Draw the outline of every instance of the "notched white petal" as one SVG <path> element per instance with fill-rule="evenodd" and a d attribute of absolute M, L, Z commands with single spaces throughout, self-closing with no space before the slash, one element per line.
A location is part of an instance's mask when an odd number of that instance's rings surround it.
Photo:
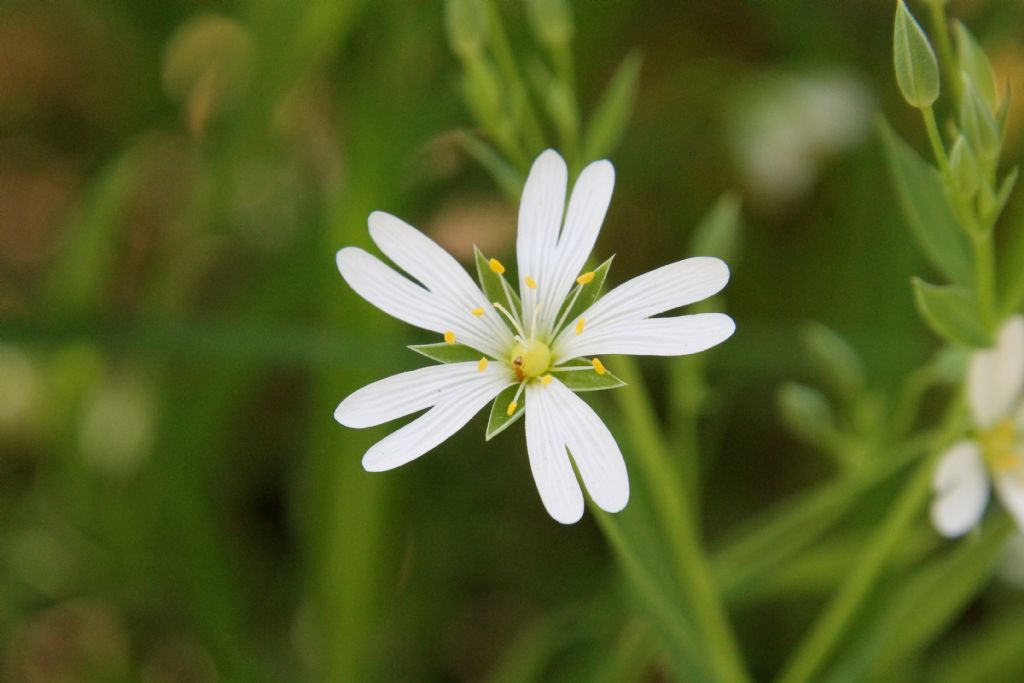
<path fill-rule="evenodd" d="M 334 413 L 334 418 L 342 425 L 353 428 L 365 428 L 381 424 L 432 407 L 451 393 L 465 390 L 466 386 L 478 382 L 480 373 L 476 361 L 423 367 L 379 380 L 356 391 L 343 400 Z"/>
<path fill-rule="evenodd" d="M 735 324 L 730 316 L 720 313 L 703 313 L 683 316 L 637 320 L 624 320 L 611 324 L 591 325 L 589 319 L 583 333 L 577 336 L 571 329 L 560 336 L 553 346 L 552 352 L 559 363 L 575 357 L 623 354 L 629 355 L 675 356 L 696 353 L 706 350 L 728 339 L 735 332 Z"/>
<path fill-rule="evenodd" d="M 552 518 L 563 524 L 573 524 L 583 516 L 584 500 L 557 423 L 561 416 L 554 410 L 550 394 L 540 390 L 546 387 L 531 383 L 527 388 L 525 427 L 528 453 L 532 474 L 543 504 Z"/>
<path fill-rule="evenodd" d="M 967 376 L 967 391 L 969 407 L 977 425 L 988 428 L 1009 415 L 1020 395 L 1024 384 L 1024 318 L 1014 315 L 1003 326 L 998 335 L 996 344 L 993 348 L 977 352 L 972 355 Z"/>
<path fill-rule="evenodd" d="M 975 527 L 981 518 L 988 501 L 990 488 L 989 481 L 979 446 L 976 442 L 966 440 L 954 444 L 940 459 L 933 478 L 935 497 L 931 507 L 931 519 L 938 532 L 947 537 L 959 537 Z"/>
<path fill-rule="evenodd" d="M 337 253 L 336 261 L 341 275 L 351 288 L 364 299 L 386 313 L 409 324 L 436 332 L 442 332 L 446 330 L 442 316 L 438 314 L 427 290 L 400 275 L 376 257 L 359 248 L 347 247 Z"/>
<path fill-rule="evenodd" d="M 548 149 L 538 156 L 531 168 L 522 193 L 518 219 L 517 256 L 520 284 L 526 276 L 532 277 L 538 284 L 538 290 L 521 285 L 520 294 L 526 309 L 532 311 L 538 300 L 550 301 L 546 294 L 549 290 L 549 260 L 555 251 L 564 211 L 567 182 L 567 167 L 561 156 L 554 150 Z"/>
<path fill-rule="evenodd" d="M 442 400 L 424 414 L 386 437 L 370 448 L 363 457 L 362 464 L 367 471 L 374 472 L 390 470 L 412 461 L 439 445 L 462 427 L 501 391 L 507 382 L 503 374 L 495 370 L 482 372 L 478 381 L 455 392 L 447 392 Z"/>

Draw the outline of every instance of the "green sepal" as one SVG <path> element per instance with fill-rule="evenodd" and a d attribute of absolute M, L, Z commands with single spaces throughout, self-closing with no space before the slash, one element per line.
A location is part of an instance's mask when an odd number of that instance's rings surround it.
<path fill-rule="evenodd" d="M 470 347 L 459 343 L 449 344 L 445 342 L 419 345 L 410 345 L 408 348 L 440 363 L 449 363 L 478 361 L 486 355 Z"/>
<path fill-rule="evenodd" d="M 492 270 L 487 259 L 474 244 L 474 251 L 478 277 L 482 289 L 490 302 L 497 302 L 508 308 L 509 302 L 502 281 L 502 276 Z M 512 299 L 512 313 L 518 313 L 521 309 L 520 299 L 515 290 L 509 285 L 508 292 Z M 502 318 L 511 330 L 515 332 L 514 328 L 503 314 Z"/>
<path fill-rule="evenodd" d="M 936 268 L 955 282 L 965 284 L 973 281 L 973 264 L 971 260 L 971 246 L 963 233 L 946 197 L 944 185 L 938 172 L 926 163 L 883 122 L 881 128 L 887 159 L 904 215 L 911 231 L 925 255 Z"/>
<path fill-rule="evenodd" d="M 945 286 L 932 285 L 918 278 L 913 278 L 913 286 L 916 305 L 924 320 L 935 333 L 947 340 L 978 348 L 989 347 L 992 343 L 991 336 L 978 317 L 976 303 L 969 290 L 963 287 L 953 285 Z"/>
<path fill-rule="evenodd" d="M 520 419 L 525 413 L 525 391 L 520 395 L 519 404 L 514 412 L 510 417 L 507 413 L 508 406 L 513 401 L 518 390 L 520 384 L 512 384 L 501 391 L 493 401 L 490 413 L 485 436 L 487 442 Z"/>
<path fill-rule="evenodd" d="M 1014 167 L 1004 178 L 996 195 L 994 205 L 989 221 L 993 222 L 1002 212 L 1018 179 L 1019 171 L 1019 167 Z"/>
<path fill-rule="evenodd" d="M 568 313 L 564 318 L 564 324 L 570 324 L 596 301 L 600 294 L 615 255 L 613 255 L 594 270 L 594 279 L 583 287 Z M 555 330 L 556 334 L 561 330 Z M 571 300 L 571 296 L 567 302 Z"/>
<path fill-rule="evenodd" d="M 894 65 L 898 86 L 905 100 L 912 106 L 919 108 L 930 107 L 938 97 L 940 88 L 938 63 L 934 52 L 925 34 L 902 0 L 898 0 L 893 34 L 894 56 Z"/>
<path fill-rule="evenodd" d="M 956 37 L 959 69 L 963 72 L 969 74 L 990 110 L 995 111 L 997 99 L 995 75 L 990 62 L 987 56 L 968 29 L 960 21 L 953 21 Z"/>
<path fill-rule="evenodd" d="M 591 364 L 581 362 L 578 366 L 589 368 L 585 370 L 554 371 L 550 373 L 572 391 L 577 392 L 596 391 L 619 388 L 628 384 L 606 369 L 605 374 L 599 374 L 592 368 Z"/>

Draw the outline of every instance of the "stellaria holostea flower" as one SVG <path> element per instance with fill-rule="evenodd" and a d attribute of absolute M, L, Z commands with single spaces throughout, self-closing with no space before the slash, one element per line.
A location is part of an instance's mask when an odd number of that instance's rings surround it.
<path fill-rule="evenodd" d="M 582 516 L 584 501 L 569 455 L 595 504 L 614 513 L 626 505 L 630 489 L 623 456 L 610 431 L 576 392 L 612 388 L 623 385 L 600 361 L 602 354 L 677 355 L 699 352 L 728 339 L 736 326 L 725 314 L 705 313 L 673 317 L 652 317 L 711 296 L 725 287 L 730 272 L 722 260 L 706 257 L 687 258 L 637 277 L 597 299 L 611 260 L 592 271 L 582 272 L 598 235 L 613 191 L 614 169 L 608 161 L 593 162 L 581 172 L 566 209 L 567 171 L 564 160 L 551 149 L 539 155 L 530 172 L 521 198 L 517 244 L 518 288 L 512 286 L 500 261 L 475 253 L 480 287 L 452 257 L 422 233 L 389 214 L 374 211 L 369 218 L 370 236 L 383 253 L 418 282 L 408 279 L 362 249 L 349 247 L 337 252 L 340 274 L 359 295 L 385 312 L 408 323 L 441 334 L 445 341 L 411 348 L 442 363 L 403 373 L 370 384 L 344 399 L 334 416 L 345 427 L 370 427 L 427 409 L 423 414 L 372 446 L 361 461 L 368 471 L 390 470 L 421 456 L 454 434 L 491 401 L 488 440 L 524 415 L 529 462 L 543 503 L 554 520 L 572 524 Z"/>
<path fill-rule="evenodd" d="M 960 536 L 975 527 L 982 517 L 993 485 L 1000 500 L 1020 527 L 1024 528 L 1024 406 L 1021 398 L 1024 387 L 1024 318 L 1014 315 L 1003 325 L 993 348 L 975 352 L 971 358 L 967 378 L 967 401 L 975 427 L 974 438 L 962 440 L 952 445 L 939 461 L 933 481 L 936 497 L 931 508 L 932 519 L 937 531 L 948 537 Z"/>

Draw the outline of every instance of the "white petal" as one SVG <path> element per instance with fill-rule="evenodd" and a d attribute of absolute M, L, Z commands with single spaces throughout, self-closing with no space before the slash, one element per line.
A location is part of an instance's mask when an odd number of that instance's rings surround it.
<path fill-rule="evenodd" d="M 369 449 L 363 457 L 362 464 L 367 471 L 375 472 L 393 469 L 414 460 L 443 442 L 463 426 L 509 383 L 503 373 L 486 371 L 479 374 L 479 380 L 454 392 L 448 392 L 441 401 L 423 415 L 384 438 Z"/>
<path fill-rule="evenodd" d="M 483 373 L 500 373 L 504 368 L 491 367 L 481 373 L 476 362 L 466 362 L 428 366 L 382 379 L 357 390 L 342 401 L 335 411 L 334 416 L 339 423 L 352 428 L 365 428 L 381 424 L 430 407 L 444 400 L 449 394 L 466 391 L 468 387 L 481 382 Z"/>
<path fill-rule="evenodd" d="M 572 328 L 558 338 L 552 348 L 556 364 L 576 357 L 620 354 L 627 355 L 671 356 L 696 353 L 714 346 L 729 338 L 735 330 L 735 324 L 729 316 L 719 313 L 703 313 L 684 316 L 638 320 L 624 320 L 608 324 L 592 324 L 588 320 L 582 334 L 577 336 Z"/>
<path fill-rule="evenodd" d="M 463 336 L 470 335 L 476 342 L 473 346 L 480 349 L 480 344 L 505 352 L 506 341 L 512 338 L 497 312 L 475 282 L 457 260 L 422 232 L 396 217 L 381 211 L 375 211 L 368 217 L 369 231 L 372 239 L 388 258 L 423 284 L 435 297 L 435 305 L 448 313 L 450 324 L 457 324 Z M 474 317 L 469 311 L 477 307 L 485 309 L 485 315 Z"/>
<path fill-rule="evenodd" d="M 556 151 L 548 149 L 538 156 L 531 168 L 521 198 L 518 221 L 517 256 L 521 297 L 525 311 L 532 312 L 535 304 L 547 287 L 548 275 L 544 268 L 555 251 L 564 210 L 567 181 L 567 170 L 565 162 Z M 540 285 L 537 291 L 527 288 L 523 281 L 526 276 L 534 278 Z"/>
<path fill-rule="evenodd" d="M 995 484 L 1000 501 L 1011 515 L 1020 529 L 1024 529 L 1024 472 L 1019 469 L 1001 475 L 996 478 Z"/>
<path fill-rule="evenodd" d="M 936 497 L 931 506 L 931 518 L 936 529 L 944 536 L 955 537 L 963 535 L 975 526 L 981 518 L 989 497 L 989 481 L 978 444 L 972 441 L 962 441 L 955 444 L 941 457 L 933 479 L 933 487 Z"/>
<path fill-rule="evenodd" d="M 967 380 L 968 401 L 977 426 L 988 427 L 1008 416 L 1024 385 L 1024 318 L 1015 315 L 1004 324 L 999 333 L 996 344 L 993 348 L 975 353 L 971 358 Z"/>
<path fill-rule="evenodd" d="M 341 275 L 353 290 L 368 302 L 394 317 L 412 325 L 437 332 L 444 332 L 446 328 L 444 317 L 438 312 L 428 291 L 397 273 L 374 256 L 359 248 L 348 247 L 338 251 L 336 259 Z"/>
<path fill-rule="evenodd" d="M 584 506 L 583 496 L 570 461 L 558 422 L 563 417 L 556 408 L 551 393 L 537 390 L 548 388 L 532 383 L 527 385 L 525 428 L 531 470 L 542 501 L 549 514 L 557 521 L 564 524 L 573 524 L 582 517 Z"/>
<path fill-rule="evenodd" d="M 636 320 L 660 314 L 704 299 L 718 292 L 727 284 L 729 277 L 729 267 L 719 259 L 711 257 L 693 257 L 666 265 L 636 277 L 617 287 L 601 298 L 582 315 L 590 325 L 621 320 Z"/>
<path fill-rule="evenodd" d="M 528 404 L 538 394 L 550 394 L 551 408 L 557 413 L 561 432 L 590 496 L 599 507 L 609 512 L 618 512 L 624 508 L 629 498 L 629 485 L 626 467 L 622 454 L 612 434 L 591 407 L 556 378 L 547 386 L 539 385 L 528 400 Z"/>
<path fill-rule="evenodd" d="M 565 223 L 560 235 L 556 251 L 552 253 L 544 270 L 546 281 L 541 289 L 543 300 L 547 305 L 543 312 L 543 330 L 549 330 L 556 321 L 560 306 L 565 299 L 593 249 L 603 223 L 613 193 L 615 177 L 614 168 L 610 162 L 602 160 L 590 164 L 583 170 L 574 186 L 566 214 Z"/>

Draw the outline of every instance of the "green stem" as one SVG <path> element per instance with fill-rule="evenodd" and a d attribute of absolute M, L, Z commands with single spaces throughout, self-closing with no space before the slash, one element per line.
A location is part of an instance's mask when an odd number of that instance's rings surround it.
<path fill-rule="evenodd" d="M 928 137 L 935 157 L 941 171 L 948 184 L 949 179 L 952 177 L 949 160 L 938 127 L 933 109 L 930 105 L 921 109 L 927 131 Z"/>
<path fill-rule="evenodd" d="M 977 293 L 980 316 L 983 324 L 990 331 L 994 328 L 996 311 L 996 289 L 994 247 L 991 233 L 974 233 L 972 237 L 972 243 L 975 259 L 975 266 L 977 281 Z"/>
<path fill-rule="evenodd" d="M 936 0 L 928 3 L 930 7 L 930 18 L 938 47 L 939 59 L 942 66 L 942 70 L 948 85 L 953 93 L 955 101 L 959 104 L 962 94 L 962 84 L 954 56 L 949 35 L 949 24 L 945 9 L 945 2 Z"/>
<path fill-rule="evenodd" d="M 543 133 L 517 65 L 504 28 L 499 8 L 494 2 L 487 2 L 492 20 L 492 46 L 496 63 L 506 81 L 512 90 L 522 96 L 522 133 L 527 148 L 527 157 L 531 158 L 545 146 Z"/>
<path fill-rule="evenodd" d="M 802 683 L 812 680 L 831 655 L 835 646 L 855 616 L 881 574 L 893 551 L 902 539 L 929 495 L 935 455 L 922 460 L 913 476 L 894 503 L 858 562 L 854 567 L 826 609 L 815 624 L 778 679 L 779 683 Z"/>
<path fill-rule="evenodd" d="M 703 633 L 705 644 L 717 681 L 749 681 L 723 606 L 713 581 L 706 553 L 701 543 L 693 509 L 682 497 L 678 475 L 671 466 L 664 439 L 656 422 L 650 399 L 643 387 L 640 374 L 632 360 L 623 358 L 619 361 L 620 375 L 629 384 L 616 393 L 633 437 L 636 454 L 672 554 L 677 576 L 694 618 Z"/>

